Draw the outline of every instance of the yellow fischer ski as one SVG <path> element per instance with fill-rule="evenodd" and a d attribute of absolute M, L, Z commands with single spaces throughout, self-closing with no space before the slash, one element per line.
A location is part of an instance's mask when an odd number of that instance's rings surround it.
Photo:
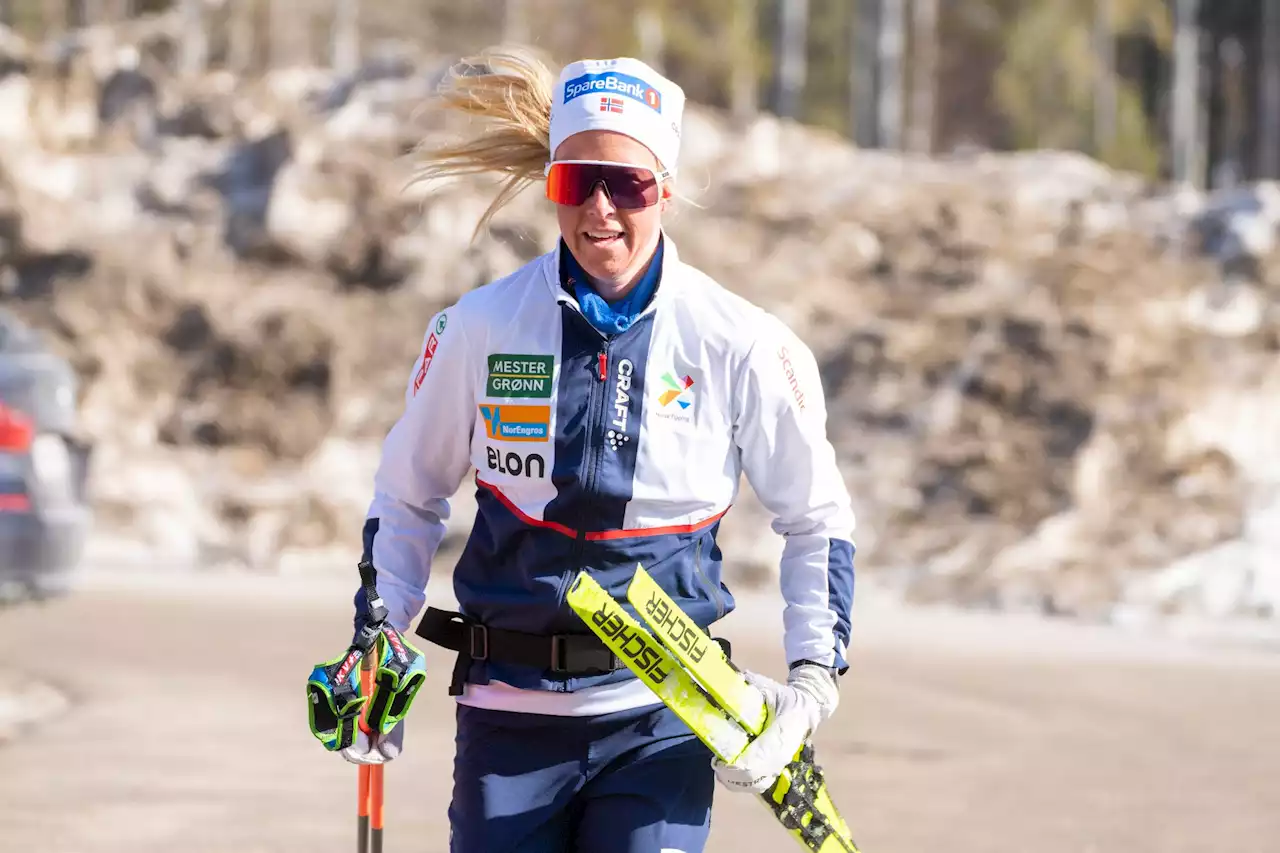
<path fill-rule="evenodd" d="M 725 655 L 722 647 L 691 620 L 640 565 L 636 570 L 627 592 L 627 599 L 653 631 L 692 676 L 731 717 L 741 723 L 753 737 L 763 730 L 767 713 L 762 697 Z M 805 743 L 772 787 L 761 796 L 780 822 L 807 849 L 824 853 L 859 853 L 849 829 L 830 798 L 820 768 L 816 766 L 812 744 Z"/>
<path fill-rule="evenodd" d="M 745 749 L 749 741 L 748 733 L 709 698 L 705 692 L 660 643 L 590 576 L 582 571 L 571 585 L 566 597 L 568 604 L 605 644 L 722 760 L 731 761 Z"/>
<path fill-rule="evenodd" d="M 568 603 L 607 646 L 661 698 L 720 759 L 731 763 L 764 727 L 767 712 L 759 692 L 749 684 L 716 643 L 669 598 L 639 565 L 627 591 L 627 599 L 653 631 L 652 635 L 583 571 L 569 591 Z M 829 797 L 821 770 L 815 763 L 812 744 L 805 744 L 768 791 L 759 797 L 804 849 L 821 853 L 859 853 L 849 829 Z"/>
<path fill-rule="evenodd" d="M 627 591 L 627 599 L 658 638 L 714 700 L 721 707 L 753 737 L 762 731 L 767 720 L 767 710 L 760 692 L 752 687 L 725 655 L 722 647 L 691 621 L 642 567 L 638 566 Z"/>

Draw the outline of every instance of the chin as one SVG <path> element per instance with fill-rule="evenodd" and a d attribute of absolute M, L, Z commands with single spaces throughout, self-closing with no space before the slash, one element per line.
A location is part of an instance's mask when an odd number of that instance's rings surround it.
<path fill-rule="evenodd" d="M 588 274 L 597 279 L 612 280 L 624 275 L 631 259 L 627 257 L 615 257 L 611 254 L 603 255 L 588 247 L 586 258 L 580 256 L 579 260 Z"/>

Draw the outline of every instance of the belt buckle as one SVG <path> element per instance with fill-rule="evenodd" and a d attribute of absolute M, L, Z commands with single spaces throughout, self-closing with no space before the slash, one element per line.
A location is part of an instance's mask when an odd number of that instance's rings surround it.
<path fill-rule="evenodd" d="M 566 651 L 564 635 L 554 634 L 551 637 L 551 672 L 567 672 Z"/>
<path fill-rule="evenodd" d="M 476 624 L 471 625 L 468 633 L 469 645 L 469 654 L 472 659 L 482 661 L 487 660 L 489 655 L 489 646 L 487 629 L 486 625 Z M 477 636 L 481 640 L 478 651 L 477 644 Z"/>

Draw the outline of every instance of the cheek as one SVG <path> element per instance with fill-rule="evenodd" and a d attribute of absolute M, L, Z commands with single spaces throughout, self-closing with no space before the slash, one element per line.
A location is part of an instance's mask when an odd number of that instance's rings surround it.
<path fill-rule="evenodd" d="M 629 213 L 622 217 L 623 226 L 629 230 L 636 238 L 637 248 L 648 242 L 647 238 L 651 236 L 658 230 L 661 220 L 661 204 L 640 211 Z"/>
<path fill-rule="evenodd" d="M 563 234 L 567 235 L 571 235 L 577 232 L 578 209 L 576 208 L 564 205 L 556 205 L 558 225 Z"/>

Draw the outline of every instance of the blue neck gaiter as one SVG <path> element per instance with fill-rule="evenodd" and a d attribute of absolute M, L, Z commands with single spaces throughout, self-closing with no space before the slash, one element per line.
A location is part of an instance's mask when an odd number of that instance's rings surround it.
<path fill-rule="evenodd" d="M 612 335 L 627 331 L 647 306 L 656 290 L 662 267 L 663 241 L 661 237 L 647 271 L 626 296 L 614 303 L 608 302 L 591 287 L 588 277 L 567 247 L 562 242 L 561 251 L 565 262 L 562 268 L 566 280 L 562 283 L 571 288 L 577 298 L 583 314 L 594 327 L 605 335 Z"/>

